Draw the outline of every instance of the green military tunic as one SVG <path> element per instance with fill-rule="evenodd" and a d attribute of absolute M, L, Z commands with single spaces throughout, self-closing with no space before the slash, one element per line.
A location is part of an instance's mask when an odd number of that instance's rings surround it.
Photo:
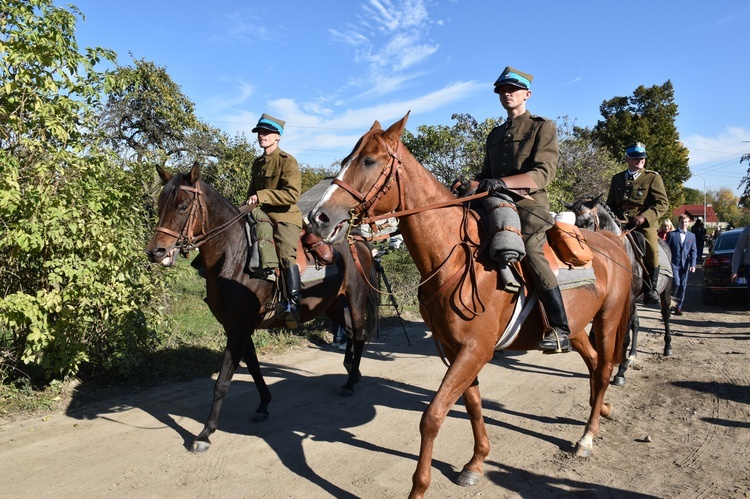
<path fill-rule="evenodd" d="M 606 203 L 614 212 L 619 219 L 624 221 L 641 214 L 647 221 L 636 229 L 645 236 L 647 243 L 647 249 L 645 263 L 652 267 L 658 266 L 658 238 L 657 233 L 659 221 L 668 211 L 669 203 L 662 177 L 657 172 L 643 169 L 636 180 L 628 180 L 627 175 L 627 170 L 614 175 L 612 179 Z"/>
<path fill-rule="evenodd" d="M 507 121 L 492 130 L 488 136 L 486 143 L 486 152 L 482 168 L 474 179 L 480 181 L 487 178 L 499 179 L 525 173 L 537 186 L 529 189 L 529 196 L 533 199 L 522 199 L 516 202 L 527 254 L 525 258 L 526 263 L 532 267 L 536 285 L 546 290 L 556 287 L 557 282 L 543 254 L 543 243 L 546 236 L 546 231 L 555 223 L 549 211 L 549 203 L 546 188 L 554 178 L 559 158 L 559 150 L 556 127 L 554 121 L 526 112 L 522 115 Z"/>
<path fill-rule="evenodd" d="M 296 262 L 296 250 L 302 223 L 301 211 L 297 204 L 301 194 L 301 176 L 297 161 L 293 156 L 277 148 L 271 154 L 257 158 L 253 163 L 251 173 L 252 177 L 248 192 L 248 197 L 254 194 L 258 196 L 259 207 L 268 217 L 274 225 L 273 236 L 276 243 L 276 249 L 282 266 L 286 268 Z"/>

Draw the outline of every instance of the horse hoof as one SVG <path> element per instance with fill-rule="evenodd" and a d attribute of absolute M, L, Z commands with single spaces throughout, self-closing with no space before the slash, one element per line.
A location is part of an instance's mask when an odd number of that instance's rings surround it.
<path fill-rule="evenodd" d="M 194 453 L 201 453 L 205 452 L 209 449 L 210 445 L 210 442 L 195 440 L 192 444 L 190 451 Z"/>
<path fill-rule="evenodd" d="M 611 383 L 611 385 L 620 387 L 625 385 L 626 384 L 626 380 L 624 376 L 615 376 Z"/>
<path fill-rule="evenodd" d="M 353 396 L 354 392 L 355 391 L 351 388 L 347 388 L 346 385 L 344 388 L 343 386 L 339 393 L 339 396 L 343 398 L 348 398 Z"/>
<path fill-rule="evenodd" d="M 576 451 L 575 453 L 576 457 L 583 458 L 588 458 L 592 456 L 593 452 L 592 448 L 585 447 L 577 443 L 576 447 Z"/>
<path fill-rule="evenodd" d="M 483 474 L 469 470 L 465 469 L 460 473 L 457 479 L 457 484 L 461 486 L 467 487 L 476 485 Z"/>
<path fill-rule="evenodd" d="M 672 356 L 673 352 L 674 351 L 670 348 L 665 348 L 663 354 L 663 355 L 669 357 L 667 356 Z"/>
<path fill-rule="evenodd" d="M 254 413 L 251 419 L 252 424 L 253 423 L 261 423 L 266 421 L 269 417 L 269 413 L 261 413 L 255 412 L 257 413 Z"/>
<path fill-rule="evenodd" d="M 608 420 L 615 420 L 615 412 L 612 405 L 608 402 L 604 404 L 608 409 L 609 410 L 608 414 L 603 417 Z"/>

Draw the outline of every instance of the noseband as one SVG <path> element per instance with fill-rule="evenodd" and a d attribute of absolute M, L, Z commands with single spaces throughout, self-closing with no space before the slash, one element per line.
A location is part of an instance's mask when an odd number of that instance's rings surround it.
<path fill-rule="evenodd" d="M 369 224 L 373 232 L 377 231 L 375 223 L 381 217 L 375 217 L 370 213 L 377 204 L 388 192 L 395 181 L 399 195 L 399 202 L 396 211 L 400 211 L 403 205 L 403 195 L 401 171 L 402 157 L 400 152 L 402 147 L 401 142 L 397 142 L 395 151 L 386 143 L 380 135 L 375 135 L 378 130 L 367 133 L 363 139 L 360 147 L 353 155 L 351 162 L 357 158 L 368 141 L 373 136 L 380 143 L 390 156 L 390 160 L 381 172 L 379 177 L 365 195 L 352 186 L 338 179 L 334 179 L 332 183 L 341 187 L 353 196 L 359 202 L 350 212 L 350 229 L 358 225 Z M 389 213 L 388 218 L 394 215 Z"/>
<path fill-rule="evenodd" d="M 206 209 L 202 191 L 196 182 L 196 187 L 192 187 L 185 185 L 179 185 L 180 190 L 193 193 L 189 214 L 186 222 L 179 233 L 162 226 L 157 227 L 156 231 L 175 237 L 177 241 L 175 245 L 180 251 L 180 255 L 187 256 L 191 250 L 203 244 L 196 241 L 200 239 L 205 239 L 206 235 L 205 229 Z M 196 235 L 195 232 L 195 222 L 200 212 L 201 220 L 200 232 Z"/>

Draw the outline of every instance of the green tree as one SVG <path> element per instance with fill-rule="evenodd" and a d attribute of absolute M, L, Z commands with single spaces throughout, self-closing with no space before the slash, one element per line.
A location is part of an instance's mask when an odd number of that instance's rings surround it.
<path fill-rule="evenodd" d="M 600 111 L 604 119 L 597 122 L 590 134 L 594 141 L 609 150 L 613 157 L 622 159 L 626 146 L 639 141 L 646 145 L 648 153 L 647 168 L 657 171 L 663 178 L 671 206 L 675 207 L 683 204 L 684 197 L 682 185 L 691 175 L 688 164 L 688 149 L 680 142 L 675 123 L 678 107 L 674 100 L 674 89 L 670 80 L 660 86 L 656 85 L 651 87 L 639 86 L 630 97 L 615 97 L 602 103 Z"/>
<path fill-rule="evenodd" d="M 501 119 L 490 118 L 480 123 L 467 114 L 455 114 L 451 117 L 458 122 L 452 127 L 441 125 L 422 125 L 417 127 L 417 133 L 413 134 L 407 130 L 402 138 L 403 142 L 419 162 L 435 175 L 437 179 L 446 185 L 450 185 L 452 181 L 460 177 L 472 178 L 481 168 L 484 155 L 486 137 L 491 129 L 501 123 Z"/>
<path fill-rule="evenodd" d="M 743 227 L 750 224 L 750 214 L 739 206 L 739 198 L 735 195 L 731 189 L 725 188 L 715 190 L 709 190 L 707 194 L 708 204 L 712 204 L 714 210 L 720 222 L 725 222 L 734 227 Z"/>
<path fill-rule="evenodd" d="M 46 379 L 64 377 L 77 372 L 85 364 L 98 368 L 127 367 L 138 361 L 138 352 L 154 342 L 162 281 L 154 278 L 142 255 L 147 236 L 142 221 L 144 217 L 140 195 L 132 189 L 132 179 L 113 163 L 111 156 L 97 148 L 97 138 L 91 133 L 109 75 L 94 69 L 102 60 L 114 61 L 115 53 L 98 47 L 79 52 L 75 37 L 76 18 L 82 14 L 74 7 L 55 7 L 52 0 L 5 0 L 0 15 L 0 212 L 0 379 L 7 379 L 10 373 L 41 373 Z"/>
<path fill-rule="evenodd" d="M 704 202 L 704 193 L 700 190 L 687 187 L 683 187 L 684 197 L 684 203 L 682 204 L 694 205 L 698 204 L 702 205 Z"/>
<path fill-rule="evenodd" d="M 236 180 L 241 181 L 246 177 L 233 161 L 239 149 L 246 148 L 242 138 L 229 139 L 219 130 L 204 123 L 196 117 L 193 103 L 170 77 L 165 68 L 144 60 L 134 60 L 133 66 L 118 66 L 110 75 L 106 103 L 99 116 L 98 126 L 105 138 L 105 142 L 117 155 L 122 167 L 134 176 L 134 182 L 140 185 L 145 198 L 151 206 L 162 185 L 156 174 L 155 165 L 186 171 L 197 161 L 204 166 L 204 171 L 210 173 L 209 165 L 224 157 L 230 161 L 226 168 L 213 167 L 213 178 L 224 186 L 233 185 L 230 178 L 234 173 L 239 175 Z M 234 192 L 230 192 L 228 197 L 233 197 Z"/>
<path fill-rule="evenodd" d="M 557 212 L 564 210 L 564 202 L 569 203 L 587 196 L 595 197 L 601 194 L 607 195 L 612 176 L 619 170 L 620 166 L 606 149 L 596 146 L 591 140 L 580 134 L 567 117 L 562 117 L 557 123 L 557 127 L 559 146 L 559 159 L 555 178 L 548 187 L 551 209 Z"/>

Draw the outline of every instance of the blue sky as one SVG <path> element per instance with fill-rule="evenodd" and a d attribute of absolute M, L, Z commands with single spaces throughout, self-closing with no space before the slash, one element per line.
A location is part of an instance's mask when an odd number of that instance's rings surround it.
<path fill-rule="evenodd" d="M 100 46 L 115 50 L 122 65 L 132 64 L 132 56 L 162 66 L 195 104 L 198 117 L 228 133 L 249 132 L 264 111 L 288 122 L 280 147 L 295 155 L 300 163 L 327 166 L 344 157 L 376 119 L 386 126 L 412 110 L 407 129 L 414 131 L 418 125 L 452 125 L 453 113 L 468 113 L 478 120 L 505 115 L 491 86 L 506 64 L 535 75 L 528 107 L 534 113 L 555 119 L 566 116 L 580 126 L 593 126 L 600 118 L 599 105 L 615 96 L 630 96 L 639 85 L 652 86 L 672 80 L 679 112 L 676 123 L 681 140 L 690 150 L 690 168 L 696 176 L 685 185 L 699 189 L 736 188 L 750 165 L 738 162 L 742 154 L 750 151 L 750 70 L 747 35 L 750 24 L 750 4 L 745 0 L 717 0 L 710 2 L 659 0 L 621 2 L 570 0 L 564 2 L 487 0 L 291 0 L 274 2 L 249 0 L 131 0 L 127 1 L 71 0 L 87 18 L 78 24 L 77 39 L 80 47 Z"/>

